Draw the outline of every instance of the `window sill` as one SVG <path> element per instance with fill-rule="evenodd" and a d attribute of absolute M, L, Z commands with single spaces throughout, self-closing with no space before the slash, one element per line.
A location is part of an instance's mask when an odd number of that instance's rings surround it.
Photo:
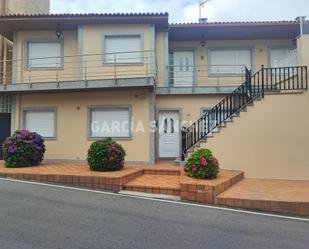
<path fill-rule="evenodd" d="M 24 71 L 63 71 L 64 69 L 63 65 L 62 67 L 43 67 L 35 68 L 37 67 L 31 68 L 25 68 Z"/>
<path fill-rule="evenodd" d="M 220 73 L 216 74 L 210 73 L 207 75 L 210 77 L 241 77 L 245 75 L 245 73 L 242 74 L 242 73 L 237 74 L 239 73 L 231 74 Z"/>
<path fill-rule="evenodd" d="M 46 141 L 56 141 L 57 139 L 57 137 L 44 137 L 42 138 Z"/>
<path fill-rule="evenodd" d="M 111 138 L 114 140 L 119 141 L 131 141 L 133 140 L 132 136 L 128 137 L 110 137 Z M 109 137 L 88 137 L 88 141 L 93 141 L 100 140 L 104 139 L 109 138 Z"/>

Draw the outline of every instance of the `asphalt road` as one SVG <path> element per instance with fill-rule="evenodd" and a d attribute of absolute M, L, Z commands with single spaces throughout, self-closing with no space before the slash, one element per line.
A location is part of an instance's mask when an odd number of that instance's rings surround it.
<path fill-rule="evenodd" d="M 143 248 L 147 249 L 158 248 L 192 249 L 199 248 L 208 249 L 212 248 L 259 249 L 285 248 L 292 249 L 309 248 L 309 222 L 305 221 L 293 220 L 220 210 L 162 202 L 89 192 L 7 181 L 0 178 L 0 249 L 31 249 L 42 248 L 47 249 L 78 248 L 82 249 L 125 248 L 136 249 Z"/>

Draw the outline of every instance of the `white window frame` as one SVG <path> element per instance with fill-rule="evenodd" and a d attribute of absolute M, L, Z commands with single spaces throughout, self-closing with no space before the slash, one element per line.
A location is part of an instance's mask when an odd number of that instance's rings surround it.
<path fill-rule="evenodd" d="M 143 65 L 145 61 L 145 58 L 142 58 L 145 56 L 143 50 L 144 52 L 144 40 L 143 33 L 103 33 L 103 43 L 102 47 L 103 55 L 103 59 L 102 57 L 103 64 L 108 64 L 113 65 L 115 64 L 114 60 L 113 62 L 109 60 L 108 59 L 107 55 L 110 54 L 114 54 L 109 52 L 108 52 L 106 48 L 106 38 L 111 37 L 115 37 L 119 38 L 124 37 L 134 37 L 139 36 L 140 42 L 140 56 L 141 58 L 135 62 L 117 62 L 117 57 L 116 60 L 116 64 L 119 65 Z M 130 50 L 127 50 L 128 54 L 131 52 Z M 135 51 L 132 51 L 132 53 L 133 54 L 135 53 L 133 53 Z M 117 54 L 116 51 L 115 54 Z M 121 54 L 121 53 L 122 52 L 118 53 Z"/>
<path fill-rule="evenodd" d="M 118 140 L 131 140 L 132 138 L 132 109 L 131 105 L 122 105 L 108 106 L 102 105 L 104 106 L 88 106 L 88 120 L 87 124 L 88 134 L 88 139 L 91 140 L 101 139 L 103 138 L 112 137 L 110 136 L 94 136 L 93 137 L 91 127 L 92 129 L 92 111 L 103 110 L 101 111 L 108 110 L 124 110 L 128 111 L 129 117 L 128 123 L 128 127 L 129 131 L 128 136 L 116 136 L 118 137 L 113 136 L 112 138 L 114 138 Z"/>
<path fill-rule="evenodd" d="M 38 39 L 34 40 L 26 40 L 25 43 L 25 69 L 28 70 L 56 70 L 63 69 L 64 63 L 64 56 L 63 58 L 64 52 L 64 47 L 63 40 L 55 39 Z M 56 43 L 60 44 L 60 53 L 59 57 L 61 58 L 59 66 L 43 66 L 45 65 L 39 66 L 31 66 L 31 64 L 29 64 L 29 45 L 33 43 Z M 41 58 L 44 59 L 44 57 Z M 59 56 L 54 56 L 57 57 Z"/>
<path fill-rule="evenodd" d="M 247 69 L 252 70 L 253 67 L 254 69 L 253 56 L 253 48 L 251 47 L 210 47 L 207 52 L 208 54 L 208 75 L 211 76 L 240 76 L 244 74 L 245 74 L 245 70 L 242 74 L 242 72 L 228 73 L 223 72 L 213 73 L 211 67 L 214 66 L 221 66 L 219 65 L 212 65 L 211 57 L 211 53 L 215 51 L 249 51 L 250 53 L 250 68 Z M 245 65 L 235 65 L 235 67 L 237 66 L 241 67 L 242 66 L 244 67 Z"/>
<path fill-rule="evenodd" d="M 52 112 L 54 116 L 54 125 L 53 136 L 47 136 L 49 137 L 44 136 L 38 131 L 31 131 L 33 132 L 37 132 L 45 138 L 43 139 L 50 140 L 56 140 L 57 136 L 57 109 L 54 107 L 45 107 L 43 108 L 22 108 L 22 112 L 21 113 L 22 117 L 21 118 L 21 125 L 22 129 L 27 129 L 26 124 L 26 117 L 27 113 L 36 112 Z"/>

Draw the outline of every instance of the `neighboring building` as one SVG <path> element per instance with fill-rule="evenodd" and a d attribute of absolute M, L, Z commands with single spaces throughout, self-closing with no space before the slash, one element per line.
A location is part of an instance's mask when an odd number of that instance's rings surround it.
<path fill-rule="evenodd" d="M 85 160 L 88 148 L 93 140 L 108 136 L 113 137 L 127 149 L 127 162 L 152 163 L 160 159 L 180 158 L 183 152 L 189 152 L 196 146 L 206 146 L 212 149 L 222 163 L 222 168 L 243 169 L 248 176 L 299 179 L 309 179 L 309 168 L 307 157 L 309 145 L 309 122 L 307 80 L 309 60 L 306 45 L 307 35 L 300 35 L 300 21 L 264 22 L 246 22 L 175 24 L 168 24 L 168 14 L 93 14 L 7 15 L 0 17 L 0 33 L 13 42 L 13 54 L 12 73 L 4 76 L 0 90 L 2 97 L 2 128 L 7 135 L 18 129 L 29 129 L 45 136 L 47 146 L 46 159 L 61 160 Z M 231 123 L 231 118 L 251 102 L 257 104 Z M 179 129 L 181 121 L 188 128 L 182 135 Z M 153 120 L 157 121 L 158 132 L 152 132 Z M 260 103 L 254 100 L 265 94 L 265 98 Z M 189 123 L 201 120 L 192 127 Z M 220 130 L 220 126 L 227 124 L 227 128 Z M 210 139 L 204 140 L 211 135 L 215 136 Z"/>
<path fill-rule="evenodd" d="M 50 0 L 0 0 L 0 15 L 17 14 L 48 14 L 50 10 Z M 6 61 L 6 63 L 0 63 L 0 74 L 7 74 L 6 80 L 9 82 L 11 80 L 10 73 L 6 72 L 11 72 L 12 68 L 11 69 L 12 51 L 12 42 L 11 42 L 3 37 L 0 37 L 0 61 Z"/>
<path fill-rule="evenodd" d="M 5 10 L 1 13 L 10 14 L 48 14 L 50 11 L 50 0 L 0 0 L 0 5 L 1 5 L 3 10 Z"/>

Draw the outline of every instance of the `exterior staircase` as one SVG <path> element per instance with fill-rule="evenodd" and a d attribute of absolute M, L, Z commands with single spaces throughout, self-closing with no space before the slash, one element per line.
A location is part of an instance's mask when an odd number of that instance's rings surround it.
<path fill-rule="evenodd" d="M 181 138 L 182 153 L 181 158 L 176 160 L 176 164 L 183 164 L 188 156 L 196 149 L 200 148 L 201 144 L 207 143 L 207 139 L 213 137 L 215 133 L 220 132 L 220 129 L 226 126 L 229 122 L 233 122 L 235 118 L 239 116 L 241 112 L 246 111 L 248 106 L 253 106 L 255 101 L 260 101 L 264 99 L 265 94 L 278 94 L 288 92 L 304 91 L 308 89 L 307 66 L 283 67 L 269 68 L 263 67 L 253 75 L 246 67 L 245 72 L 245 82 L 227 96 L 190 126 L 182 129 L 182 140 Z"/>

